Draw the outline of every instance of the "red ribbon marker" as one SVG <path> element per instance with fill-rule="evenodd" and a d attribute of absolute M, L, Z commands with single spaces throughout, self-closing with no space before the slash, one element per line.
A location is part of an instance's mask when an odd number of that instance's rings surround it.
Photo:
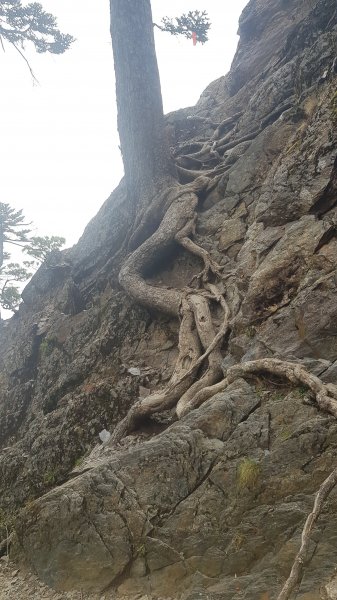
<path fill-rule="evenodd" d="M 193 31 L 192 34 L 193 45 L 195 46 L 197 42 L 197 36 L 196 32 Z"/>

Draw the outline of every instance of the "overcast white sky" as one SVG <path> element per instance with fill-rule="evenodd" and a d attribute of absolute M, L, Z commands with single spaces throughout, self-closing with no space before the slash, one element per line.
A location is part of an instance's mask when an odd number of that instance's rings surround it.
<path fill-rule="evenodd" d="M 27 219 L 34 221 L 37 235 L 61 235 L 66 237 L 68 246 L 76 242 L 90 218 L 95 214 L 121 178 L 123 170 L 118 146 L 112 53 L 109 30 L 109 0 L 64 0 L 39 0 L 44 8 L 56 16 L 61 30 L 74 36 L 76 41 L 68 52 L 60 56 L 38 55 L 32 50 L 26 52 L 40 85 L 33 86 L 29 72 L 21 57 L 12 49 L 6 46 L 6 53 L 0 52 L 1 78 L 0 112 L 1 116 L 1 135 L 0 156 L 1 174 L 0 201 L 24 210 Z M 204 88 L 213 80 L 227 72 L 234 54 L 238 39 L 236 35 L 238 18 L 248 0 L 152 0 L 152 7 L 155 21 L 166 15 L 175 16 L 192 9 L 207 10 L 211 21 L 210 40 L 206 45 L 193 46 L 192 41 L 175 38 L 166 33 L 156 32 L 156 43 L 165 112 L 195 104 Z"/>

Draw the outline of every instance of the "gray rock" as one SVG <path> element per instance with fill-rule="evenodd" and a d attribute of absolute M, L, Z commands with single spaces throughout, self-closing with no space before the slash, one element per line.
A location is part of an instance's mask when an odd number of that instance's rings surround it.
<path fill-rule="evenodd" d="M 231 247 L 234 243 L 243 239 L 246 231 L 246 227 L 244 223 L 239 219 L 228 219 L 224 224 L 220 232 L 219 246 L 219 250 L 222 251 L 226 250 Z"/>

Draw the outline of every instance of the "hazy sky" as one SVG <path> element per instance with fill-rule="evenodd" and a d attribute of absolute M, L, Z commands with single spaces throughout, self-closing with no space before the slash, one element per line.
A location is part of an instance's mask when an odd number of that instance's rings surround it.
<path fill-rule="evenodd" d="M 1 132 L 0 158 L 1 170 L 0 202 L 6 202 L 17 208 L 23 208 L 27 219 L 33 221 L 38 235 L 61 235 L 67 238 L 67 246 L 75 243 L 89 220 L 97 211 L 121 178 L 123 170 L 118 146 L 112 53 L 109 30 L 109 0 L 39 0 L 44 8 L 56 16 L 61 30 L 74 36 L 77 40 L 63 56 L 38 55 L 31 49 L 26 53 L 40 85 L 34 86 L 27 67 L 16 51 L 7 46 L 4 54 L 0 49 L 1 69 L 1 93 L 0 98 Z M 195 104 L 204 88 L 213 80 L 227 72 L 234 54 L 238 39 L 236 35 L 238 18 L 248 0 L 151 0 L 155 21 L 166 15 L 175 16 L 193 9 L 207 10 L 211 21 L 210 40 L 206 45 L 193 46 L 192 41 L 176 38 L 161 32 L 156 32 L 156 43 L 165 112 Z"/>

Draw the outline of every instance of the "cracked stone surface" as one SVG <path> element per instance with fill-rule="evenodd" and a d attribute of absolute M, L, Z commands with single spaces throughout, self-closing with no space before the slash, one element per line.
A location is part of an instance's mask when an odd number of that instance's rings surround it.
<path fill-rule="evenodd" d="M 119 600 L 173 600 L 172 598 L 161 596 L 159 598 L 148 594 L 142 595 L 138 594 L 135 596 L 117 596 L 113 591 L 105 591 L 104 593 L 92 594 L 83 591 L 61 592 L 57 592 L 41 582 L 36 576 L 23 567 L 19 568 L 14 562 L 5 560 L 3 556 L 0 565 L 0 600 L 77 600 L 108 600 L 112 599 Z"/>
<path fill-rule="evenodd" d="M 29 553 L 31 563 L 38 575 L 52 587 L 65 590 L 79 587 L 87 592 L 101 590 L 112 584 L 118 594 L 153 593 L 159 597 L 161 593 L 179 597 L 198 580 L 210 598 L 250 598 L 259 591 L 274 595 L 288 571 L 300 539 L 301 527 L 312 505 L 313 493 L 332 469 L 336 460 L 337 424 L 332 417 L 318 413 L 315 407 L 307 403 L 302 389 L 291 390 L 287 387 L 253 386 L 239 379 L 224 392 L 215 396 L 202 407 L 151 440 L 122 451 L 107 449 L 100 462 L 34 502 L 21 513 L 17 546 L 18 552 Z M 318 591 L 323 577 L 328 578 L 334 568 L 337 548 L 336 519 L 337 495 L 332 495 L 317 528 L 312 546 L 311 568 L 302 585 L 303 594 L 314 589 Z"/>

